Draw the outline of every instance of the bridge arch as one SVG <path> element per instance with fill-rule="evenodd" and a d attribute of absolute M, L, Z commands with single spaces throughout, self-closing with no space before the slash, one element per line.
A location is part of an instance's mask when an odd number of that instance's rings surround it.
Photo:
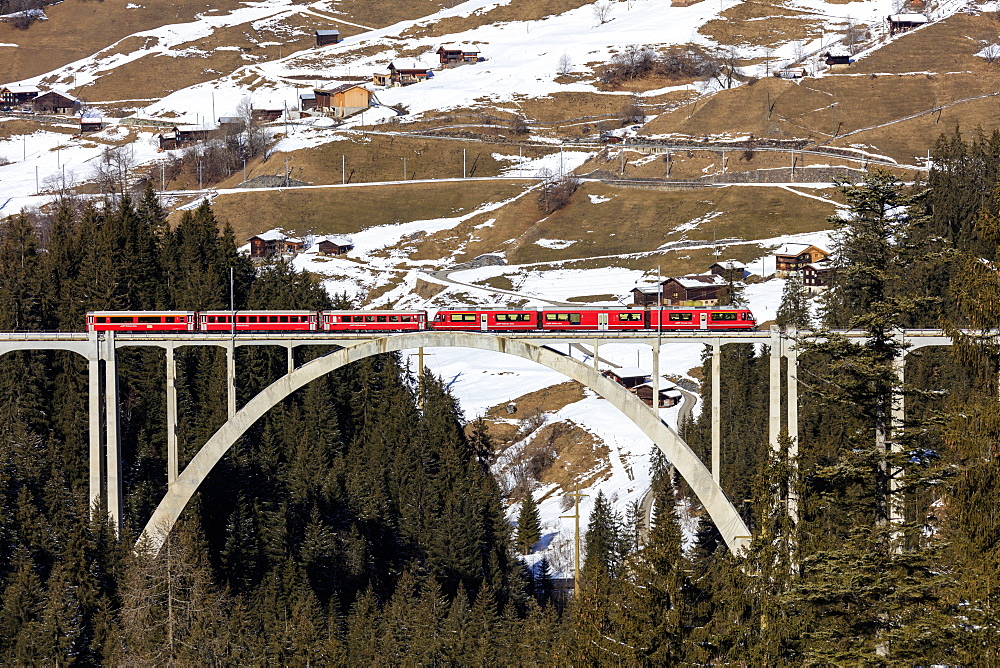
<path fill-rule="evenodd" d="M 313 380 L 358 360 L 380 354 L 422 347 L 462 347 L 510 354 L 538 363 L 581 383 L 609 402 L 640 428 L 660 449 L 687 482 L 709 514 L 731 551 L 736 554 L 750 542 L 750 531 L 707 467 L 673 429 L 664 423 L 639 399 L 591 367 L 536 343 L 493 335 L 470 332 L 417 332 L 376 338 L 353 344 L 307 362 L 269 385 L 238 411 L 202 447 L 170 487 L 147 523 L 140 538 L 157 550 L 194 494 L 219 461 L 252 425 L 278 403 Z"/>

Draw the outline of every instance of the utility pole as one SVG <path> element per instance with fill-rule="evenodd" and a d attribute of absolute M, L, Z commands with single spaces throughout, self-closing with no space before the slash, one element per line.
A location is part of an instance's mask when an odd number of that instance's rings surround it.
<path fill-rule="evenodd" d="M 288 160 L 289 160 L 286 156 L 285 161 L 285 187 L 288 187 L 289 183 L 288 166 Z"/>
<path fill-rule="evenodd" d="M 203 189 L 202 163 L 202 160 L 199 160 L 199 191 Z"/>
<path fill-rule="evenodd" d="M 346 156 L 342 154 L 342 185 L 346 184 Z"/>
<path fill-rule="evenodd" d="M 418 367 L 416 376 L 418 384 L 417 406 L 418 410 L 423 408 L 423 389 L 422 376 L 424 372 L 424 359 L 425 355 L 423 347 L 419 347 L 416 355 L 418 359 Z"/>
<path fill-rule="evenodd" d="M 161 193 L 165 191 L 165 166 L 163 162 L 161 162 Z"/>
<path fill-rule="evenodd" d="M 568 495 L 574 497 L 575 503 L 575 511 L 574 515 L 566 515 L 561 517 L 566 518 L 571 518 L 575 520 L 574 547 L 574 596 L 578 601 L 580 582 L 580 554 L 581 550 L 580 541 L 580 523 L 579 502 L 581 497 L 589 496 L 576 491 Z"/>
<path fill-rule="evenodd" d="M 402 159 L 403 163 L 403 178 L 404 182 L 407 178 L 406 174 L 407 176 L 406 162 L 407 158 L 403 157 Z"/>
<path fill-rule="evenodd" d="M 463 179 L 466 178 L 466 149 L 463 148 Z"/>
<path fill-rule="evenodd" d="M 243 158 L 243 182 L 246 182 L 246 158 Z"/>

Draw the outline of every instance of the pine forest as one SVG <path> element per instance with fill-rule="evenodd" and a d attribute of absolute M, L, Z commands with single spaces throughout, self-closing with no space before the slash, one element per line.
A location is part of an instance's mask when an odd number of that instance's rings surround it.
<path fill-rule="evenodd" d="M 684 544 L 676 509 L 699 504 L 666 459 L 655 461 L 653 526 L 598 496 L 585 531 L 577 595 L 556 589 L 547 560 L 528 569 L 520 558 L 539 541 L 538 512 L 530 493 L 508 500 L 490 471 L 495 446 L 481 420 L 467 420 L 441 378 L 411 372 L 401 355 L 386 354 L 355 363 L 307 385 L 257 422 L 213 472 L 157 553 L 135 541 L 166 489 L 164 351 L 125 347 L 119 356 L 125 505 L 121 536 L 88 509 L 86 360 L 67 352 L 14 352 L 0 357 L 0 655 L 9 665 L 656 666 L 688 665 L 805 666 L 1000 665 L 1000 405 L 997 400 L 1000 308 L 1000 136 L 954 132 L 938 139 L 928 180 L 908 183 L 872 168 L 861 182 L 840 184 L 846 207 L 836 218 L 835 282 L 812 311 L 801 282 L 787 281 L 777 324 L 823 334 L 801 339 L 799 434 L 783 433 L 776 450 L 767 439 L 768 348 L 728 344 L 722 351 L 722 485 L 753 532 L 749 550 L 733 557 L 705 514 L 693 544 Z M 170 309 L 239 309 L 348 309 L 352 303 L 284 264 L 253 265 L 207 203 L 169 224 L 153 190 L 131 198 L 57 201 L 49 213 L 17 214 L 0 225 L 0 330 L 78 332 L 88 311 Z M 181 466 L 226 419 L 225 354 L 220 348 L 177 348 Z M 272 348 L 239 348 L 237 388 L 241 405 L 285 372 L 285 352 Z M 943 328 L 956 345 L 915 351 L 898 377 L 899 328 Z M 708 410 L 682 425 L 682 436 L 704 458 L 711 442 Z M 892 423 L 895 388 L 902 382 L 906 422 Z M 831 331 L 864 330 L 860 344 Z M 706 352 L 703 397 L 712 391 Z"/>

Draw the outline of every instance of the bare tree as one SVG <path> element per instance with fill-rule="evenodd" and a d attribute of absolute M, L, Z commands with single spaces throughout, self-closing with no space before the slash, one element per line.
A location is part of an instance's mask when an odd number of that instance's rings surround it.
<path fill-rule="evenodd" d="M 43 5 L 42 0 L 11 0 L 8 7 L 10 12 L 7 21 L 15 28 L 21 30 L 26 30 L 36 21 L 45 17 L 41 9 Z"/>
<path fill-rule="evenodd" d="M 621 109 L 620 114 L 621 125 L 624 126 L 636 123 L 643 123 L 645 120 L 646 112 L 641 99 L 638 95 L 633 94 Z"/>
<path fill-rule="evenodd" d="M 600 25 L 607 23 L 610 19 L 610 15 L 612 7 L 611 3 L 606 1 L 601 1 L 593 5 L 593 15 Z"/>
<path fill-rule="evenodd" d="M 537 202 L 540 210 L 547 214 L 553 212 L 566 206 L 579 186 L 580 182 L 576 177 L 566 174 L 547 180 L 542 186 L 537 198 Z"/>
<path fill-rule="evenodd" d="M 558 60 L 557 69 L 558 74 L 563 75 L 569 74 L 573 68 L 573 63 L 569 55 L 564 53 Z"/>
<path fill-rule="evenodd" d="M 109 147 L 102 151 L 94 168 L 94 178 L 102 192 L 115 198 L 123 196 L 130 191 L 132 184 L 132 171 L 135 166 L 135 160 L 133 147 L 130 143 L 122 146 Z"/>
<path fill-rule="evenodd" d="M 519 114 L 510 119 L 510 129 L 513 134 L 518 135 L 525 135 L 530 133 L 530 129 L 524 116 Z"/>
<path fill-rule="evenodd" d="M 853 17 L 847 17 L 845 20 L 845 31 L 843 41 L 850 54 L 854 55 L 860 51 L 864 42 L 870 39 L 870 32 L 866 26 L 857 23 Z"/>
<path fill-rule="evenodd" d="M 739 54 L 735 47 L 730 46 L 717 52 L 715 56 L 717 64 L 717 70 L 713 77 L 721 88 L 730 89 L 734 84 L 739 73 L 739 68 L 738 63 L 741 59 Z"/>
<path fill-rule="evenodd" d="M 988 44 L 985 48 L 980 51 L 980 55 L 985 58 L 988 63 L 993 64 L 1000 56 L 1000 45 L 994 44 Z"/>

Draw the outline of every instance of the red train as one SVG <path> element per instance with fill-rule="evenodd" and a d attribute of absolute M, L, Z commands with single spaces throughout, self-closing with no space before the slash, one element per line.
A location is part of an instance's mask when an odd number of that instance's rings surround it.
<path fill-rule="evenodd" d="M 316 312 L 303 310 L 187 311 L 146 311 L 92 312 L 87 314 L 87 331 L 146 332 L 157 331 L 220 332 L 269 332 L 308 331 L 357 332 L 362 331 L 397 332 L 432 330 L 447 331 L 523 332 L 536 331 L 713 331 L 756 330 L 756 319 L 747 308 L 680 307 L 667 309 L 567 307 L 539 309 L 441 309 L 430 319 L 424 310 L 349 310 Z"/>

